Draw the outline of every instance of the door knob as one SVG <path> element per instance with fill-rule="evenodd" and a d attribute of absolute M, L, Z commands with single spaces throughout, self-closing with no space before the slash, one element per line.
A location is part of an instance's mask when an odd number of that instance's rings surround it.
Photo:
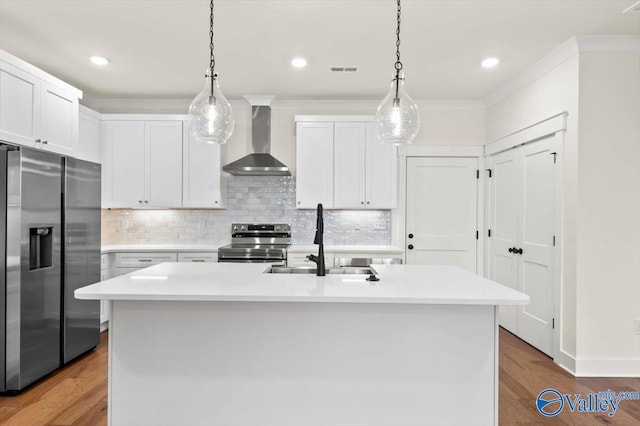
<path fill-rule="evenodd" d="M 408 247 L 409 250 L 411 250 L 415 247 L 411 244 L 409 244 Z"/>
<path fill-rule="evenodd" d="M 415 236 L 411 233 L 409 235 L 408 233 L 408 238 L 411 239 Z"/>

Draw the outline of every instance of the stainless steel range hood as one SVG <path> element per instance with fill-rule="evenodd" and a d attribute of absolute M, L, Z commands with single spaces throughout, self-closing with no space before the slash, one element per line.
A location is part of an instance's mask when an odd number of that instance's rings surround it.
<path fill-rule="evenodd" d="M 289 168 L 270 154 L 270 134 L 271 108 L 268 106 L 254 106 L 252 108 L 252 147 L 254 152 L 231 163 L 223 167 L 224 171 L 237 176 L 291 176 Z"/>

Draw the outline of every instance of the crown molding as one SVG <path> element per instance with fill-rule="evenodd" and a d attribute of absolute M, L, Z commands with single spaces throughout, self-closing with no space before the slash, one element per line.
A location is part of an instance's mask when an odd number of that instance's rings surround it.
<path fill-rule="evenodd" d="M 163 99 L 141 98 L 95 98 L 88 95 L 81 103 L 87 107 L 102 113 L 175 114 L 186 114 L 192 99 Z M 273 109 L 310 109 L 316 111 L 370 111 L 373 115 L 381 100 L 312 100 L 278 99 L 271 96 L 246 96 L 246 99 L 235 99 L 229 100 L 233 108 L 247 108 L 255 101 L 257 105 L 263 105 L 268 101 Z M 420 100 L 416 102 L 419 109 L 427 111 L 432 110 L 451 110 L 484 109 L 484 102 L 480 100 Z"/>
<path fill-rule="evenodd" d="M 577 54 L 582 53 L 640 53 L 640 36 L 628 35 L 598 35 L 596 36 L 577 36 L 573 37 L 550 52 L 532 66 L 484 98 L 485 107 L 492 106 L 508 97 Z"/>
<path fill-rule="evenodd" d="M 514 78 L 490 94 L 484 99 L 484 103 L 487 107 L 494 105 L 510 96 L 570 58 L 578 54 L 578 44 L 576 38 L 573 37 L 553 50 L 536 63 Z"/>
<path fill-rule="evenodd" d="M 606 35 L 602 36 L 578 36 L 576 37 L 579 53 L 640 53 L 640 36 L 630 35 Z"/>

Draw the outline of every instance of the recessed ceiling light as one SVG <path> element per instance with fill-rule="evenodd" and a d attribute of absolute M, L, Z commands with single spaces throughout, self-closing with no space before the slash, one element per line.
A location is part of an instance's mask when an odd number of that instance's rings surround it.
<path fill-rule="evenodd" d="M 90 61 L 94 64 L 100 66 L 106 66 L 110 62 L 107 58 L 100 56 L 95 55 L 90 57 Z"/>
<path fill-rule="evenodd" d="M 306 59 L 305 59 L 301 57 L 298 57 L 291 60 L 291 65 L 296 68 L 302 68 L 306 67 L 307 63 Z"/>
<path fill-rule="evenodd" d="M 488 69 L 493 68 L 499 64 L 499 59 L 494 57 L 490 57 L 485 59 L 484 59 L 481 64 L 483 68 Z"/>

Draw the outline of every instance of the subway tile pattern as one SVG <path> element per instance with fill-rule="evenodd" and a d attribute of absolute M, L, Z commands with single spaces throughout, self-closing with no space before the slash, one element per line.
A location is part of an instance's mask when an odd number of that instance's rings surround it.
<path fill-rule="evenodd" d="M 201 244 L 216 247 L 230 243 L 230 226 L 235 222 L 258 223 L 280 222 L 292 224 L 292 239 L 294 244 L 312 244 L 315 230 L 315 210 L 296 210 L 295 177 L 272 177 L 228 176 L 226 180 L 226 210 L 189 210 L 175 209 L 167 210 L 119 209 L 102 211 L 102 244 Z M 387 210 L 327 210 L 324 215 L 325 227 L 325 244 L 338 245 L 391 245 L 391 212 Z"/>

